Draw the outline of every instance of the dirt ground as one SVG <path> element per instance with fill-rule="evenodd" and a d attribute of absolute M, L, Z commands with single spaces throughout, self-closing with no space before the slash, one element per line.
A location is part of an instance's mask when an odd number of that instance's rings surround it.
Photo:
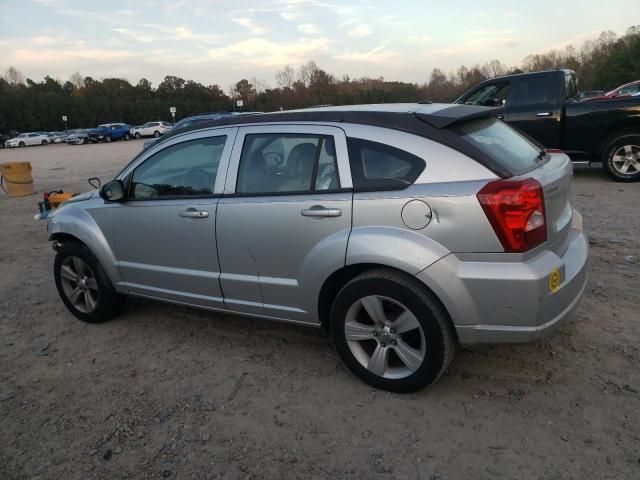
<path fill-rule="evenodd" d="M 599 167 L 576 169 L 573 202 L 582 213 L 591 244 L 590 279 L 586 295 L 571 321 L 549 338 L 531 345 L 459 350 L 448 373 L 433 387 L 416 394 L 400 395 L 372 390 L 343 368 L 329 341 L 322 332 L 281 324 L 216 314 L 149 301 L 131 300 L 123 316 L 102 325 L 85 325 L 70 315 L 59 299 L 52 278 L 53 251 L 47 241 L 46 224 L 32 220 L 40 195 L 11 199 L 0 193 L 0 479 L 42 478 L 315 479 L 496 479 L 640 479 L 640 184 L 621 184 L 610 181 Z M 57 145 L 0 151 L 0 162 L 30 160 L 38 193 L 63 187 L 78 192 L 90 189 L 85 179 L 94 175 L 108 180 L 143 146 L 141 141 L 85 146 Z"/>

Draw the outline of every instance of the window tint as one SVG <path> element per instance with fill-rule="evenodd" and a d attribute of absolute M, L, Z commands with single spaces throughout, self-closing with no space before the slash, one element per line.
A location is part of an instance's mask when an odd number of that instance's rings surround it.
<path fill-rule="evenodd" d="M 189 196 L 212 195 L 220 161 L 227 136 L 218 136 L 193 140 L 168 147 L 147 159 L 134 171 L 129 191 L 129 198 L 142 199 L 167 196 Z"/>
<path fill-rule="evenodd" d="M 552 104 L 557 103 L 557 83 L 554 81 L 557 77 L 553 75 L 541 75 L 543 76 L 521 77 L 514 81 L 514 91 L 511 97 L 512 101 L 511 106 L 529 105 Z"/>
<path fill-rule="evenodd" d="M 300 134 L 250 134 L 245 137 L 240 163 L 236 188 L 237 193 L 250 194 L 260 194 L 330 190 L 340 188 L 333 137 L 329 136 Z"/>
<path fill-rule="evenodd" d="M 400 189 L 412 184 L 425 168 L 425 161 L 411 153 L 384 144 L 360 139 L 348 138 L 348 144 L 350 165 L 354 187 L 358 189 Z"/>
<path fill-rule="evenodd" d="M 565 99 L 571 99 L 577 96 L 577 86 L 575 77 L 572 75 L 565 75 Z"/>
<path fill-rule="evenodd" d="M 502 122 L 494 118 L 484 118 L 463 123 L 452 128 L 463 140 L 478 148 L 510 172 L 517 173 L 532 168 L 540 159 L 539 155 L 541 148 L 535 145 L 514 129 Z"/>

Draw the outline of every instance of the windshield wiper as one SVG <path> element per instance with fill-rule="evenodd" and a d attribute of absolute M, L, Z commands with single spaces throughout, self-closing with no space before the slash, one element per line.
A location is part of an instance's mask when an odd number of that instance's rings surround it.
<path fill-rule="evenodd" d="M 543 148 L 542 151 L 541 149 L 535 158 L 535 161 L 543 161 L 546 156 L 546 152 Z"/>

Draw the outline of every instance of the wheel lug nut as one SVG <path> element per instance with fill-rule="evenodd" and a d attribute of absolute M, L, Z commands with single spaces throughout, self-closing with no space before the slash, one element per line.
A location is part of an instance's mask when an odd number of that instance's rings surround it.
<path fill-rule="evenodd" d="M 392 340 L 392 345 L 397 345 L 397 341 L 396 340 Z"/>
<path fill-rule="evenodd" d="M 386 344 L 385 343 L 381 343 L 382 348 L 383 347 L 386 347 Z"/>
<path fill-rule="evenodd" d="M 391 334 L 395 334 L 395 329 L 393 328 L 391 328 L 390 331 Z"/>
<path fill-rule="evenodd" d="M 374 331 L 373 334 L 374 337 L 377 337 L 378 336 L 378 332 L 376 331 Z"/>

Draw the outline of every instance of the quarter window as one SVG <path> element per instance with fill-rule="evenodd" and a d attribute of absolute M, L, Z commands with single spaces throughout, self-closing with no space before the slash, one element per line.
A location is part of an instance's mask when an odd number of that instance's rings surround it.
<path fill-rule="evenodd" d="M 405 188 L 413 183 L 425 168 L 425 160 L 403 150 L 383 144 L 371 141 L 353 138 L 348 138 L 349 157 L 354 188 L 361 190 L 389 190 Z"/>
<path fill-rule="evenodd" d="M 176 197 L 205 196 L 213 194 L 213 189 L 226 139 L 226 135 L 192 140 L 168 147 L 150 157 L 134 171 L 129 190 L 129 198 L 136 199 L 146 199 L 160 197 Z"/>
<path fill-rule="evenodd" d="M 340 188 L 337 169 L 335 149 L 333 137 L 322 135 L 294 134 L 250 134 L 246 135 L 241 155 L 236 188 L 237 193 L 250 194 L 295 193 L 332 190 Z"/>

